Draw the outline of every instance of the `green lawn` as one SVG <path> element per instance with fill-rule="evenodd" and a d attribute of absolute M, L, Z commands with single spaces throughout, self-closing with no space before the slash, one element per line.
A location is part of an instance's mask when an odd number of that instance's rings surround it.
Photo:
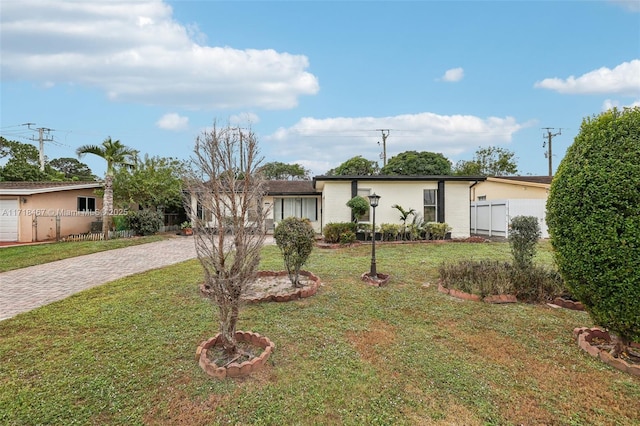
<path fill-rule="evenodd" d="M 48 243 L 33 245 L 19 245 L 0 248 L 0 272 L 4 272 L 15 269 L 31 266 L 82 255 L 119 248 L 163 240 L 167 236 L 161 235 L 153 235 L 155 236 L 113 239 L 105 241 L 65 242 Z"/>
<path fill-rule="evenodd" d="M 443 261 L 467 258 L 509 259 L 509 246 L 504 243 L 479 244 L 453 243 L 449 244 L 381 245 L 377 249 L 378 271 L 393 275 L 389 287 L 377 288 L 364 285 L 358 277 L 369 268 L 370 246 L 314 251 L 306 268 L 317 274 L 325 284 L 315 296 L 296 302 L 247 305 L 241 311 L 239 329 L 256 331 L 270 338 L 277 346 L 265 369 L 247 378 L 219 381 L 209 378 L 193 360 L 198 343 L 216 333 L 216 310 L 197 293 L 203 274 L 196 260 L 115 281 L 0 323 L 0 424 L 17 425 L 46 424 L 191 425 L 220 424 L 306 425 L 325 424 L 356 425 L 372 424 L 509 425 L 640 425 L 640 380 L 602 364 L 579 350 L 572 336 L 573 327 L 593 325 L 586 313 L 526 304 L 494 305 L 456 300 L 436 291 L 437 266 Z M 276 246 L 265 247 L 261 269 L 282 269 L 282 261 Z M 548 243 L 543 243 L 537 259 L 542 263 L 552 263 Z"/>

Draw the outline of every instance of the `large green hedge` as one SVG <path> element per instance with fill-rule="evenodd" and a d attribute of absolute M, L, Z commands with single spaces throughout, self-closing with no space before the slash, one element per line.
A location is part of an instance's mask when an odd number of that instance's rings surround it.
<path fill-rule="evenodd" d="M 614 109 L 584 120 L 579 133 L 559 166 L 551 186 L 547 207 L 547 222 L 559 269 L 572 294 L 583 303 L 595 323 L 609 329 L 625 340 L 640 340 L 640 107 L 621 111 Z"/>

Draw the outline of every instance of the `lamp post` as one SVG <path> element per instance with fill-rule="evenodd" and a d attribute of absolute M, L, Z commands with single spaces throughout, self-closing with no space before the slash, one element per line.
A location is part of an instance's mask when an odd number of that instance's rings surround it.
<path fill-rule="evenodd" d="M 369 275 L 370 279 L 377 280 L 376 260 L 375 249 L 376 234 L 375 227 L 375 210 L 378 205 L 379 200 L 381 197 L 374 192 L 373 194 L 368 196 L 370 202 L 370 206 L 373 208 L 372 231 L 373 235 L 372 244 L 372 249 L 371 266 Z"/>

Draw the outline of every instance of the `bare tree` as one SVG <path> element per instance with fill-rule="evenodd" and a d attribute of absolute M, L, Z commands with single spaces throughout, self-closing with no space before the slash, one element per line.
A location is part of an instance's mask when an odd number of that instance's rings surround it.
<path fill-rule="evenodd" d="M 247 286 L 255 277 L 266 232 L 265 219 L 269 211 L 263 208 L 263 200 L 265 192 L 265 182 L 260 172 L 261 159 L 259 155 L 257 139 L 251 130 L 240 133 L 238 129 L 228 126 L 221 128 L 214 122 L 213 129 L 202 133 L 196 140 L 190 176 L 185 180 L 188 191 L 186 206 L 192 222 L 197 256 L 204 269 L 207 294 L 218 307 L 221 342 L 227 356 L 234 356 L 238 351 L 235 335 L 241 296 Z"/>

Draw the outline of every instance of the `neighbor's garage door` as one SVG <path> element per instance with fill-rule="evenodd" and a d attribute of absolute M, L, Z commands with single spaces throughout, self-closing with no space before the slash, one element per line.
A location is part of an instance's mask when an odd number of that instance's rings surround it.
<path fill-rule="evenodd" d="M 18 226 L 19 222 L 18 209 L 18 199 L 0 199 L 0 241 L 18 241 Z"/>

